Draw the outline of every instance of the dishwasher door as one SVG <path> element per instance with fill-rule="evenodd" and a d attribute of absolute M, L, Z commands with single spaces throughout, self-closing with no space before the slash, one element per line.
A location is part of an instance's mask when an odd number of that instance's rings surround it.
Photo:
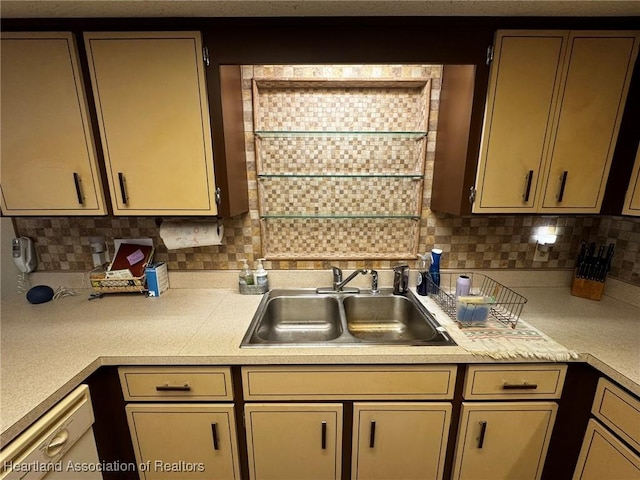
<path fill-rule="evenodd" d="M 0 452 L 0 480 L 102 480 L 101 466 L 97 452 L 92 427 L 94 420 L 88 386 L 81 385 L 56 405 Z"/>

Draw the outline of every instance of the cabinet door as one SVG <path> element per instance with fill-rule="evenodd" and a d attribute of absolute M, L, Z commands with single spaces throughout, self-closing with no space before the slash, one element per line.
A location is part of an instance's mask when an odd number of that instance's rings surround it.
<path fill-rule="evenodd" d="M 128 404 L 126 410 L 137 462 L 145 467 L 140 469 L 140 478 L 145 480 L 240 479 L 236 431 L 233 404 Z"/>
<path fill-rule="evenodd" d="M 600 209 L 632 73 L 637 55 L 639 39 L 637 32 L 571 32 L 553 134 L 551 140 L 549 170 L 540 211 L 558 213 L 598 213 Z"/>
<path fill-rule="evenodd" d="M 453 479 L 494 480 L 532 480 L 540 478 L 557 410 L 557 404 L 552 402 L 492 403 L 473 403 L 463 402 L 454 463 Z"/>
<path fill-rule="evenodd" d="M 596 421 L 591 419 L 588 424 L 573 480 L 600 480 L 605 479 L 628 480 L 637 480 L 640 476 L 640 457 L 616 438 Z"/>
<path fill-rule="evenodd" d="M 85 33 L 87 52 L 114 213 L 124 215 L 136 214 L 147 215 L 171 214 L 176 215 L 217 214 L 210 123 L 200 32 L 170 32 L 114 33 Z"/>
<path fill-rule="evenodd" d="M 342 431 L 342 404 L 246 404 L 245 409 L 250 477 L 255 480 L 310 480 L 339 479 L 341 475 Z"/>
<path fill-rule="evenodd" d="M 101 215 L 106 213 L 101 182 L 96 161 L 94 141 L 88 115 L 75 41 L 72 33 L 3 33 L 1 41 L 1 96 L 2 102 L 0 183 L 3 213 L 11 215 Z"/>
<path fill-rule="evenodd" d="M 623 208 L 622 213 L 627 215 L 640 216 L 640 146 L 639 146 L 636 156 L 633 170 L 626 194 L 624 207 Z"/>
<path fill-rule="evenodd" d="M 532 32 L 507 31 L 499 32 L 496 38 L 494 59 L 491 68 L 489 88 L 476 186 L 477 191 L 473 211 L 477 213 L 506 212 L 535 212 L 537 196 L 541 186 L 541 174 L 544 168 L 545 143 L 550 131 L 552 115 L 560 79 L 562 60 L 566 46 L 567 32 Z"/>
<path fill-rule="evenodd" d="M 382 480 L 395 479 L 412 480 L 442 478 L 452 408 L 450 403 L 355 403 L 354 409 L 352 478 L 359 480 L 377 479 Z"/>

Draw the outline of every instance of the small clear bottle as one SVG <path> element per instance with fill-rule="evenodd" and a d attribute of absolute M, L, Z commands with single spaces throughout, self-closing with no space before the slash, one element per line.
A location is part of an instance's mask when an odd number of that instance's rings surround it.
<path fill-rule="evenodd" d="M 430 256 L 428 252 L 423 255 L 418 254 L 418 265 L 417 267 L 418 271 L 417 284 L 416 288 L 418 294 L 424 296 L 428 295 L 428 280 L 429 272 L 428 274 L 429 262 Z"/>
<path fill-rule="evenodd" d="M 242 267 L 239 274 L 239 287 L 241 293 L 246 293 L 242 291 L 247 289 L 245 287 L 255 284 L 254 283 L 254 278 L 253 273 L 250 268 L 246 259 L 240 259 L 243 263 Z"/>

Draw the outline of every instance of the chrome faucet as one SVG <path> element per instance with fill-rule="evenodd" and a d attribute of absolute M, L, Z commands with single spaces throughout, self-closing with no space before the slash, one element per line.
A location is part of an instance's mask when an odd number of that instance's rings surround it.
<path fill-rule="evenodd" d="M 345 292 L 345 286 L 359 274 L 372 274 L 372 279 L 371 294 L 375 294 L 379 293 L 378 284 L 378 271 L 371 269 L 362 269 L 356 270 L 343 280 L 342 270 L 336 266 L 332 267 L 333 275 L 333 292 Z M 350 289 L 346 291 L 359 293 L 359 289 Z"/>

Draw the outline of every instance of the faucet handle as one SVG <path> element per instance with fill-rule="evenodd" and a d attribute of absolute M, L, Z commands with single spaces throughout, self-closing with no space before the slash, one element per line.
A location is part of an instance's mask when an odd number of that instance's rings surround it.
<path fill-rule="evenodd" d="M 333 281 L 338 283 L 342 281 L 342 271 L 340 268 L 333 266 L 332 265 L 333 277 Z"/>
<path fill-rule="evenodd" d="M 393 285 L 393 295 L 402 295 L 408 293 L 409 265 L 404 264 L 393 267 L 394 274 Z"/>
<path fill-rule="evenodd" d="M 372 278 L 371 294 L 375 294 L 379 293 L 378 284 L 378 273 L 375 269 L 370 269 L 369 272 L 371 274 Z"/>

